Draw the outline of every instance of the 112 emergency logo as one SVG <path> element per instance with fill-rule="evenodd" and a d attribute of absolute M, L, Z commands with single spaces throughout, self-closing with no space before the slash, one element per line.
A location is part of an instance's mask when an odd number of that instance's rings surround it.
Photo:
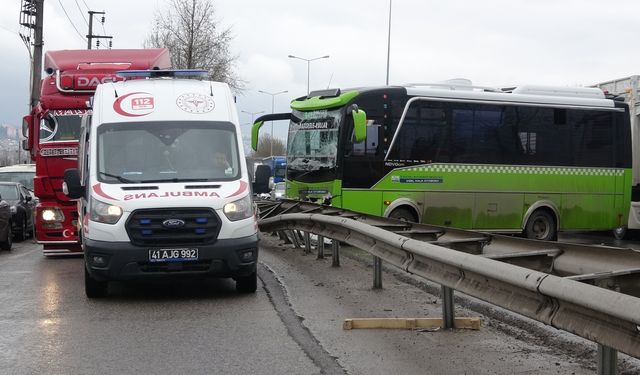
<path fill-rule="evenodd" d="M 113 107 L 114 111 L 122 116 L 133 117 L 137 117 L 147 115 L 154 111 L 155 101 L 152 94 L 144 92 L 134 92 L 122 96 L 115 100 Z"/>
<path fill-rule="evenodd" d="M 186 93 L 179 96 L 176 101 L 177 106 L 184 111 L 189 113 L 200 114 L 211 112 L 214 108 L 215 104 L 212 97 L 205 95 L 197 93 Z"/>

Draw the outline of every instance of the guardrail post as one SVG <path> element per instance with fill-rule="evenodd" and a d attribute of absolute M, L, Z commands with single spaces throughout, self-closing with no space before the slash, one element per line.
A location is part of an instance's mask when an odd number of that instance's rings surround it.
<path fill-rule="evenodd" d="M 600 344 L 598 344 L 598 375 L 617 375 L 617 350 L 611 348 Z"/>
<path fill-rule="evenodd" d="M 311 253 L 311 244 L 310 233 L 308 232 L 304 232 L 304 238 L 305 248 L 304 253 L 307 254 Z"/>
<path fill-rule="evenodd" d="M 317 235 L 317 244 L 316 248 L 317 252 L 317 259 L 324 259 L 324 236 Z"/>
<path fill-rule="evenodd" d="M 373 279 L 373 289 L 382 289 L 382 259 L 378 257 L 374 256 L 373 259 L 374 281 Z"/>
<path fill-rule="evenodd" d="M 295 248 L 299 248 L 301 247 L 299 242 L 298 239 L 297 231 L 293 230 L 289 232 L 291 235 L 293 244 Z"/>
<path fill-rule="evenodd" d="M 448 329 L 454 328 L 455 314 L 455 310 L 453 294 L 453 289 L 443 285 L 441 287 L 442 300 L 443 322 L 443 328 Z"/>
<path fill-rule="evenodd" d="M 332 239 L 332 267 L 340 267 L 340 243 L 337 239 Z"/>

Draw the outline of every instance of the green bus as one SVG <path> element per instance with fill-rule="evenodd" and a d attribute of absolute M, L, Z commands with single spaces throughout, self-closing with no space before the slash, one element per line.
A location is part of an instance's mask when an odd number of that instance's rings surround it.
<path fill-rule="evenodd" d="M 365 213 L 442 226 L 503 233 L 523 233 L 526 237 L 544 240 L 556 240 L 558 231 L 573 230 L 608 230 L 626 225 L 630 206 L 632 171 L 629 107 L 623 102 L 607 98 L 601 90 L 594 88 L 567 88 L 529 85 L 505 89 L 474 87 L 466 79 L 441 83 L 316 91 L 291 102 L 292 112 L 261 116 L 252 127 L 252 147 L 256 149 L 260 126 L 266 121 L 289 120 L 287 148 L 286 197 L 312 201 Z"/>

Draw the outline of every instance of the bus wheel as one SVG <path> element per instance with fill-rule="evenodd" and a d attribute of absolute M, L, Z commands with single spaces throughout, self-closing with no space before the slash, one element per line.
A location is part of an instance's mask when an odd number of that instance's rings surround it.
<path fill-rule="evenodd" d="M 623 240 L 626 238 L 627 232 L 627 228 L 624 226 L 623 226 L 613 229 L 613 234 L 615 239 L 618 240 Z"/>
<path fill-rule="evenodd" d="M 556 222 L 554 216 L 546 210 L 540 208 L 531 214 L 525 227 L 525 235 L 527 238 L 546 241 L 557 240 L 557 235 Z"/>
<path fill-rule="evenodd" d="M 414 214 L 411 210 L 405 207 L 401 207 L 394 209 L 389 216 L 389 218 L 397 219 L 403 221 L 413 222 L 417 222 L 417 219 Z"/>

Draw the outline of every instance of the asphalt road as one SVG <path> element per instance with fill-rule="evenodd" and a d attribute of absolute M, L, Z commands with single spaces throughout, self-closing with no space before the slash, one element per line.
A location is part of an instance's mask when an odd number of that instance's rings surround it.
<path fill-rule="evenodd" d="M 46 258 L 41 255 L 41 247 L 29 241 L 15 243 L 12 253 L 0 252 L 0 374 L 392 374 L 503 374 L 524 373 L 547 374 L 593 374 L 596 366 L 595 345 L 476 301 L 456 300 L 456 316 L 479 316 L 482 320 L 481 331 L 342 330 L 342 319 L 364 317 L 441 317 L 440 300 L 433 287 L 390 271 L 384 273 L 384 290 L 372 291 L 370 263 L 345 249 L 341 268 L 332 268 L 330 258 L 322 260 L 280 243 L 273 237 L 265 236 L 261 243 L 260 286 L 255 295 L 236 295 L 233 280 L 194 282 L 112 285 L 110 298 L 90 301 L 84 295 L 82 258 Z M 637 360 L 621 357 L 621 373 L 640 371 Z M 572 239 L 593 243 L 602 243 L 607 234 L 577 235 Z M 639 242 L 618 243 L 626 248 Z"/>

